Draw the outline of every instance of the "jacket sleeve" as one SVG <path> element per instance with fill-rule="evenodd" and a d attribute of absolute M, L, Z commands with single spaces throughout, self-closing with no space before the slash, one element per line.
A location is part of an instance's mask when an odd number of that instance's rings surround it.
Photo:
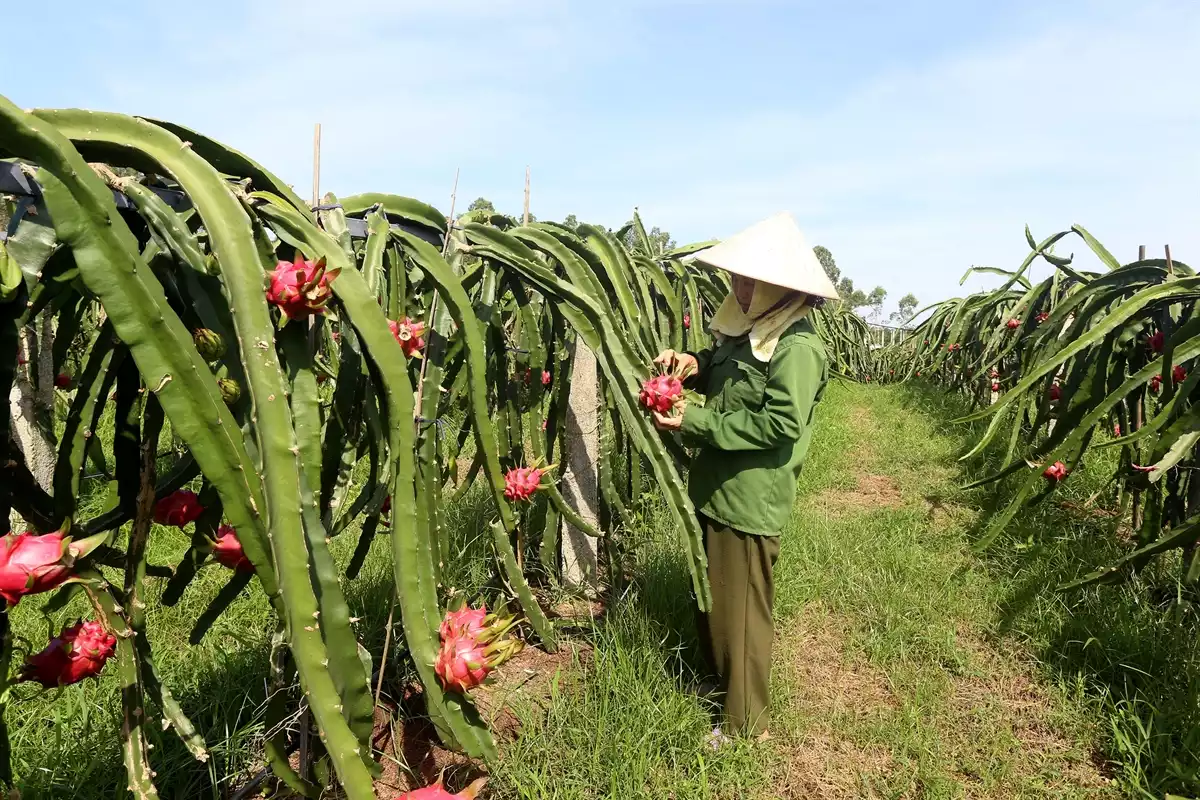
<path fill-rule="evenodd" d="M 685 410 L 681 430 L 684 436 L 703 445 L 726 451 L 769 450 L 800 438 L 810 417 L 811 411 L 825 374 L 825 356 L 820 350 L 807 343 L 797 343 L 776 352 L 769 365 L 762 408 L 723 412 L 689 404 Z"/>
<path fill-rule="evenodd" d="M 716 348 L 715 343 L 702 351 L 688 353 L 697 359 L 697 372 L 683 382 L 685 387 L 695 390 L 704 382 L 703 376 L 709 365 Z"/>

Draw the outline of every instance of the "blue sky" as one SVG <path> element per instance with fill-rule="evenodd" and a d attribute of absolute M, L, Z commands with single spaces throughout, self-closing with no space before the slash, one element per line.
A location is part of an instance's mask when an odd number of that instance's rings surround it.
<path fill-rule="evenodd" d="M 1013 267 L 1025 256 L 1024 224 L 1040 237 L 1081 223 L 1122 259 L 1132 259 L 1139 243 L 1200 267 L 1200 3 L 1190 0 L 1129 0 L 830 2 L 751 0 L 456 0 L 335 4 L 310 0 L 213 0 L 191 3 L 67 1 L 19 4 L 4 10 L 5 28 L 22 32 L 35 57 L 7 67 L 0 90 L 23 106 L 75 106 L 163 117 L 193 127 L 250 153 L 307 195 L 311 184 L 311 125 L 323 123 L 322 187 L 344 195 L 369 189 L 412 195 L 447 210 L 455 170 L 460 167 L 459 208 L 482 194 L 510 213 L 520 211 L 525 165 L 532 167 L 532 210 L 541 218 L 577 217 L 616 227 L 638 206 L 647 224 L 662 226 L 681 242 L 726 236 L 778 210 L 791 210 L 811 241 L 826 245 L 858 285 L 884 285 L 891 303 L 910 290 L 924 303 L 994 284 L 994 277 L 957 282 L 971 264 Z M 1076 239 L 1059 248 L 1087 267 L 1095 263 Z"/>

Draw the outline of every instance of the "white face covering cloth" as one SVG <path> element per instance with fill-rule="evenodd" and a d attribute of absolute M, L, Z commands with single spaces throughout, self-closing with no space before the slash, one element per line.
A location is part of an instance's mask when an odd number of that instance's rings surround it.
<path fill-rule="evenodd" d="M 729 292 L 710 323 L 710 329 L 719 344 L 727 337 L 740 337 L 748 332 L 752 351 L 755 357 L 764 362 L 770 361 L 781 335 L 796 322 L 806 317 L 812 311 L 812 306 L 808 304 L 809 296 L 793 290 L 756 280 L 749 310 L 743 311 L 733 291 Z"/>

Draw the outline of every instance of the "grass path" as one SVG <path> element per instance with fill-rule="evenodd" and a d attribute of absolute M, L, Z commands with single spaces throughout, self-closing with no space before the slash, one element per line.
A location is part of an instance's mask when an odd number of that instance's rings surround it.
<path fill-rule="evenodd" d="M 1093 763 L 1089 726 L 1070 702 L 1039 683 L 1029 657 L 1009 642 L 994 638 L 1001 590 L 967 551 L 975 513 L 949 499 L 955 496 L 953 463 L 961 443 L 900 401 L 903 389 L 837 386 L 822 411 L 819 445 L 804 477 L 795 519 L 785 539 L 779 572 L 775 731 L 779 758 L 765 797 L 1098 797 L 1109 783 Z"/>
<path fill-rule="evenodd" d="M 1029 657 L 1009 639 L 995 637 L 1005 590 L 967 551 L 976 512 L 956 503 L 954 459 L 962 442 L 935 428 L 934 416 L 914 414 L 899 389 L 834 384 L 820 408 L 819 427 L 777 571 L 777 612 L 772 740 L 710 753 L 700 743 L 711 722 L 704 704 L 686 692 L 696 660 L 686 576 L 672 550 L 651 546 L 641 556 L 643 576 L 632 594 L 609 610 L 586 669 L 571 671 L 571 689 L 525 708 L 523 735 L 508 746 L 494 782 L 499 797 L 796 798 L 1116 797 L 1093 754 L 1094 727 L 1078 702 L 1039 682 Z"/>

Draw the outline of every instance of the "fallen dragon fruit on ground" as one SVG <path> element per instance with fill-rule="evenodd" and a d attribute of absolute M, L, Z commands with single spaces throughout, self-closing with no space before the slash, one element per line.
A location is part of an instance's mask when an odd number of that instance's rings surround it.
<path fill-rule="evenodd" d="M 440 776 L 438 781 L 430 786 L 410 791 L 398 796 L 395 800 L 475 800 L 486 783 L 488 778 L 480 778 L 476 780 L 460 792 L 452 794 L 445 789 Z"/>
<path fill-rule="evenodd" d="M 485 606 L 474 608 L 464 606 L 456 611 L 447 612 L 439 629 L 440 647 L 435 666 L 435 671 L 443 687 L 450 691 L 465 693 L 483 683 L 491 672 L 520 651 L 524 645 L 521 641 L 508 635 L 517 622 L 514 618 L 488 613 Z"/>

